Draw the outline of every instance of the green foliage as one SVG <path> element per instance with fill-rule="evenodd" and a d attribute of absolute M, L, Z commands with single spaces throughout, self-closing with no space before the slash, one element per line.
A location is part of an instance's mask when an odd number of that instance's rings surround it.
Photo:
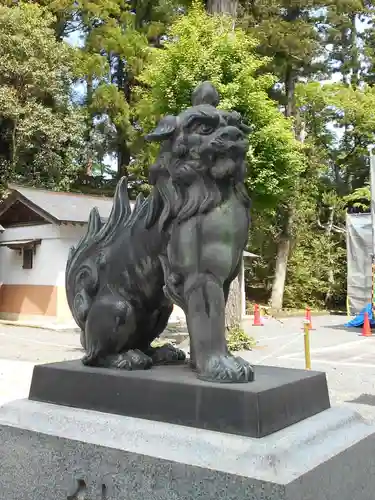
<path fill-rule="evenodd" d="M 133 102 L 133 89 L 148 57 L 150 46 L 159 47 L 167 24 L 175 14 L 173 0 L 98 0 L 94 1 L 80 0 L 74 2 L 70 0 L 56 0 L 52 2 L 42 0 L 60 20 L 56 25 L 56 37 L 72 35 L 79 36 L 82 47 L 79 51 L 75 72 L 77 79 L 86 86 L 87 90 L 83 104 L 86 114 L 86 146 L 83 160 L 87 165 L 86 170 L 91 170 L 91 165 L 96 164 L 101 171 L 105 169 L 104 160 L 108 155 L 117 159 L 117 167 L 113 172 L 106 172 L 117 178 L 122 175 L 131 173 L 132 169 L 128 170 L 134 156 L 142 153 L 142 142 L 138 138 Z M 141 178 L 135 169 L 130 180 L 136 191 L 143 189 L 145 178 Z"/>
<path fill-rule="evenodd" d="M 301 78 L 312 77 L 325 72 L 324 63 L 320 62 L 325 55 L 325 44 L 322 39 L 322 33 L 325 27 L 324 22 L 327 0 L 275 0 L 271 2 L 267 0 L 255 0 L 251 2 L 244 2 L 244 16 L 240 21 L 240 25 L 259 40 L 257 47 L 259 53 L 270 58 L 270 62 L 267 68 L 278 77 L 280 84 L 272 90 L 272 95 L 283 105 L 288 116 L 295 116 L 294 103 L 294 87 Z"/>
<path fill-rule="evenodd" d="M 364 187 L 358 188 L 348 195 L 343 198 L 345 202 L 354 207 L 365 211 L 369 210 L 371 201 L 371 191 L 369 185 L 365 185 Z"/>
<path fill-rule="evenodd" d="M 375 140 L 375 88 L 365 85 L 360 88 L 356 88 L 339 83 L 322 85 L 316 82 L 312 82 L 297 87 L 297 102 L 301 116 L 307 125 L 308 135 L 317 152 L 319 151 L 321 164 L 326 175 L 326 183 L 330 184 L 340 195 L 347 195 L 352 191 L 363 186 L 369 174 L 368 148 Z"/>
<path fill-rule="evenodd" d="M 288 274 L 285 288 L 284 305 L 288 308 L 302 308 L 306 306 L 321 308 L 337 306 L 344 302 L 346 285 L 346 252 L 344 234 L 318 230 L 317 215 L 314 200 L 307 200 L 300 204 L 300 212 L 297 218 L 295 239 L 288 266 Z M 339 221 L 342 221 L 340 210 L 338 212 Z"/>
<path fill-rule="evenodd" d="M 292 0 L 268 2 L 267 0 L 257 0 L 245 4 L 245 15 L 241 24 L 247 31 L 258 39 L 257 52 L 262 55 L 269 57 L 269 63 L 262 71 L 268 70 L 277 76 L 277 84 L 270 90 L 270 94 L 281 105 L 285 115 L 291 119 L 296 140 L 304 141 L 304 124 L 300 119 L 296 104 L 296 86 L 301 79 L 311 78 L 322 72 L 321 61 L 324 54 L 324 46 L 321 42 L 321 33 L 324 28 L 324 14 L 326 2 L 322 0 Z M 298 202 L 305 178 L 309 183 L 315 175 L 317 154 L 311 154 L 314 148 L 309 143 L 305 148 L 304 168 L 299 171 L 294 183 L 293 196 L 288 196 L 278 204 L 278 209 L 273 222 L 276 232 L 277 247 L 271 304 L 273 308 L 278 309 L 282 308 L 287 264 L 295 231 L 294 215 L 298 209 Z M 315 189 L 315 183 L 311 184 Z"/>
<path fill-rule="evenodd" d="M 344 232 L 336 230 L 345 227 L 345 206 L 350 206 L 365 210 L 369 207 L 370 191 L 367 183 L 369 174 L 368 146 L 374 142 L 375 121 L 374 104 L 374 89 L 366 85 L 357 88 L 340 83 L 323 85 L 317 82 L 311 82 L 297 86 L 297 104 L 301 118 L 306 123 L 307 137 L 319 174 L 305 187 L 304 198 L 300 206 L 296 226 L 296 236 L 288 267 L 288 273 L 285 291 L 285 304 L 289 307 L 301 307 L 307 304 L 320 307 L 336 306 L 345 304 L 346 282 L 346 254 Z M 318 221 L 324 225 L 319 227 Z"/>
<path fill-rule="evenodd" d="M 255 128 L 250 136 L 248 185 L 255 207 L 270 209 L 293 193 L 297 175 L 303 168 L 303 155 L 293 136 L 291 125 L 282 115 L 267 94 L 276 79 L 270 74 L 258 75 L 259 70 L 264 66 L 265 60 L 253 54 L 257 41 L 240 29 L 233 31 L 231 18 L 208 16 L 197 1 L 188 14 L 179 18 L 168 31 L 168 40 L 164 45 L 164 50 L 154 50 L 150 61 L 138 78 L 144 87 L 138 88 L 138 114 L 144 129 L 149 130 L 160 116 L 170 113 L 176 114 L 190 105 L 192 91 L 196 85 L 205 80 L 211 80 L 217 87 L 222 97 L 221 107 L 225 109 L 234 109 L 241 113 L 245 120 Z M 151 151 L 146 159 L 151 157 L 155 151 Z"/>
<path fill-rule="evenodd" d="M 227 335 L 227 342 L 229 351 L 233 352 L 237 351 L 246 350 L 251 350 L 257 344 L 254 338 L 249 336 L 241 327 L 232 327 L 229 331 Z"/>
<path fill-rule="evenodd" d="M 329 53 L 328 62 L 329 67 L 340 73 L 342 82 L 357 88 L 362 79 L 366 79 L 366 74 L 371 64 L 371 57 L 367 60 L 365 65 L 361 63 L 369 52 L 363 50 L 363 43 L 368 37 L 369 31 L 371 31 L 371 23 L 367 23 L 371 18 L 371 11 L 373 8 L 373 4 L 372 0 L 337 0 L 330 2 L 327 12 L 327 35 L 326 40 L 328 44 L 332 44 L 332 48 Z"/>
<path fill-rule="evenodd" d="M 83 135 L 83 116 L 70 102 L 70 94 L 71 72 L 75 54 L 67 44 L 57 41 L 51 28 L 53 18 L 37 5 L 22 4 L 18 7 L 0 6 L 0 133 L 2 145 L 0 152 L 0 165 L 2 169 L 1 182 L 14 181 L 67 189 L 76 175 L 79 168 L 77 161 Z"/>

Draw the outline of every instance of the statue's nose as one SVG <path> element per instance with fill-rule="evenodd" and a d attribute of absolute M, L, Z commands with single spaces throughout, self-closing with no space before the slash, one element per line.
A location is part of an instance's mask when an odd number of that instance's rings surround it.
<path fill-rule="evenodd" d="M 243 132 L 236 127 L 232 126 L 228 126 L 224 128 L 223 128 L 219 136 L 223 139 L 234 141 L 240 140 L 244 138 L 244 136 Z"/>

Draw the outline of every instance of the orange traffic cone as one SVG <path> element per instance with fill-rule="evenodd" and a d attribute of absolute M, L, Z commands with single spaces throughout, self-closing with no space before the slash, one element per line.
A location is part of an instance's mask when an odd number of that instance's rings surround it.
<path fill-rule="evenodd" d="M 364 318 L 364 322 L 361 336 L 372 336 L 372 334 L 370 324 L 369 317 L 367 312 L 365 312 Z"/>
<path fill-rule="evenodd" d="M 310 331 L 312 329 L 312 325 L 311 310 L 309 307 L 306 307 L 306 312 L 305 317 L 306 321 L 310 322 L 309 323 L 309 327 L 308 327 Z"/>
<path fill-rule="evenodd" d="M 254 311 L 254 319 L 253 326 L 263 326 L 263 324 L 261 322 L 260 312 L 259 305 L 257 304 L 255 304 Z"/>

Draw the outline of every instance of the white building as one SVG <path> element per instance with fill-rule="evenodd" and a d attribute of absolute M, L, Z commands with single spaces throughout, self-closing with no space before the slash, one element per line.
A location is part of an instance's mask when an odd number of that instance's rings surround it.
<path fill-rule="evenodd" d="M 109 198 L 68 193 L 54 192 L 16 186 L 9 186 L 13 193 L 0 205 L 0 224 L 4 229 L 0 235 L 0 318 L 12 320 L 72 320 L 66 298 L 65 289 L 65 267 L 70 247 L 76 244 L 86 230 L 89 213 L 93 207 L 97 206 L 103 219 L 108 218 L 113 201 Z"/>
<path fill-rule="evenodd" d="M 106 221 L 112 206 L 112 198 L 71 193 L 55 192 L 12 185 L 10 196 L 0 204 L 0 318 L 10 320 L 49 322 L 53 321 L 65 323 L 73 320 L 67 303 L 65 289 L 65 267 L 70 247 L 77 243 L 86 230 L 89 213 L 93 207 L 97 207 L 102 218 Z M 245 316 L 245 292 L 243 270 L 240 275 L 242 312 Z M 184 321 L 184 312 L 176 306 L 170 321 Z"/>

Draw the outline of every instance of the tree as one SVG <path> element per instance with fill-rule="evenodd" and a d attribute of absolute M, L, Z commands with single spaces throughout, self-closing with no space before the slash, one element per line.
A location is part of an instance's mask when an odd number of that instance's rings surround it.
<path fill-rule="evenodd" d="M 325 42 L 330 44 L 328 54 L 328 70 L 340 77 L 340 84 L 329 85 L 310 82 L 297 88 L 298 110 L 306 124 L 308 139 L 320 160 L 320 177 L 317 186 L 319 192 L 311 202 L 316 208 L 307 227 L 305 223 L 299 224 L 297 231 L 297 248 L 293 249 L 286 287 L 286 303 L 297 302 L 307 289 L 310 280 L 306 280 L 307 286 L 302 286 L 303 281 L 297 282 L 298 273 L 308 268 L 307 263 L 315 267 L 313 274 L 318 283 L 312 298 L 313 302 L 331 306 L 344 298 L 346 277 L 345 256 L 345 244 L 342 227 L 345 222 L 341 206 L 365 208 L 368 200 L 369 190 L 367 186 L 369 173 L 368 145 L 374 142 L 373 90 L 366 83 L 372 84 L 372 61 L 371 44 L 373 29 L 373 7 L 370 2 L 353 0 L 332 2 L 327 9 L 325 32 Z M 312 245 L 306 245 L 308 240 L 320 241 L 320 251 L 314 254 Z M 299 297 L 296 297 L 296 289 L 300 290 Z M 308 229 L 307 233 L 303 228 L 304 224 Z"/>
<path fill-rule="evenodd" d="M 236 20 L 238 8 L 238 0 L 205 0 L 204 4 L 207 11 L 209 14 L 229 15 L 235 20 Z"/>
<path fill-rule="evenodd" d="M 355 88 L 344 83 L 322 85 L 318 81 L 298 85 L 296 91 L 297 96 L 296 105 L 302 120 L 306 123 L 307 139 L 306 145 L 312 153 L 308 164 L 315 163 L 315 175 L 309 177 L 301 186 L 298 216 L 285 289 L 285 304 L 290 307 L 310 305 L 332 307 L 344 301 L 345 295 L 346 272 L 344 226 L 345 224 L 344 211 L 345 206 L 357 206 L 364 207 L 369 194 L 367 185 L 369 173 L 367 147 L 375 140 L 374 90 L 365 84 Z"/>
<path fill-rule="evenodd" d="M 77 71 L 78 78 L 85 90 L 81 103 L 86 112 L 86 162 L 81 181 L 88 183 L 92 172 L 105 169 L 104 160 L 108 155 L 117 162 L 117 167 L 113 173 L 115 182 L 124 174 L 130 176 L 130 186 L 135 190 L 147 190 L 146 179 L 140 177 L 138 172 L 132 168 L 133 159 L 142 149 L 143 142 L 139 140 L 138 125 L 133 115 L 133 89 L 149 53 L 149 47 L 161 48 L 166 25 L 177 15 L 179 3 L 172 0 L 98 0 L 94 2 L 63 0 L 52 2 L 40 0 L 43 4 L 48 4 L 60 21 L 56 26 L 56 36 L 60 38 L 66 36 L 80 38 L 82 46 Z"/>
<path fill-rule="evenodd" d="M 241 288 L 240 279 L 239 276 L 232 281 L 226 306 L 225 317 L 227 330 L 235 329 L 240 326 L 242 317 L 241 300 Z M 209 14 L 224 15 L 230 16 L 232 19 L 232 25 L 234 28 L 236 20 L 238 5 L 238 0 L 206 0 L 205 4 L 206 10 Z"/>
<path fill-rule="evenodd" d="M 367 10 L 366 17 L 363 23 L 366 24 L 366 28 L 363 32 L 362 36 L 363 44 L 363 55 L 365 62 L 366 68 L 366 72 L 364 76 L 364 79 L 368 84 L 373 86 L 375 83 L 375 9 L 373 5 L 371 8 L 370 4 Z"/>
<path fill-rule="evenodd" d="M 233 30 L 233 21 L 230 17 L 212 16 L 206 14 L 199 3 L 195 3 L 188 15 L 179 18 L 167 33 L 168 39 L 162 51 L 153 51 L 153 57 L 138 78 L 144 86 L 138 88 L 138 114 L 143 130 L 149 130 L 161 116 L 170 113 L 176 114 L 190 105 L 192 91 L 199 82 L 209 79 L 216 85 L 222 97 L 221 106 L 226 109 L 234 109 L 242 114 L 245 120 L 253 126 L 253 131 L 250 136 L 250 147 L 248 155 L 249 165 L 247 185 L 252 198 L 254 211 L 271 212 L 290 196 L 294 188 L 295 181 L 303 167 L 303 157 L 298 144 L 294 138 L 290 123 L 278 110 L 275 104 L 267 95 L 275 80 L 271 74 L 257 75 L 268 60 L 260 58 L 254 53 L 257 42 L 253 37 L 248 36 L 240 29 Z M 155 149 L 148 149 L 143 158 L 139 158 L 140 163 L 146 156 L 149 160 L 155 153 Z M 146 165 L 137 165 L 146 170 Z"/>
<path fill-rule="evenodd" d="M 371 14 L 373 7 L 371 0 L 337 0 L 330 3 L 327 10 L 327 18 L 326 43 L 332 46 L 329 52 L 328 61 L 332 72 L 339 73 L 344 84 L 357 87 L 364 77 L 368 69 L 363 63 L 365 52 L 363 43 L 370 43 L 369 33 Z"/>
<path fill-rule="evenodd" d="M 70 89 L 74 52 L 67 44 L 56 40 L 51 26 L 53 22 L 52 16 L 36 5 L 23 4 L 15 7 L 0 6 L 0 124 L 1 146 L 0 154 L 1 182 L 5 185 L 8 181 L 26 182 L 31 184 L 67 189 L 73 181 L 79 168 L 79 149 L 82 145 L 83 124 L 82 115 L 70 102 Z"/>
<path fill-rule="evenodd" d="M 341 200 L 336 198 L 339 206 L 332 204 L 332 199 L 327 201 L 330 205 L 322 205 L 319 217 L 316 208 L 316 200 L 307 198 L 300 205 L 300 209 L 296 215 L 296 222 L 298 226 L 294 239 L 288 267 L 288 275 L 285 290 L 285 306 L 301 308 L 306 306 L 321 308 L 333 308 L 345 304 L 346 262 L 345 235 L 342 225 L 343 219 L 340 209 Z"/>
<path fill-rule="evenodd" d="M 270 2 L 263 0 L 257 0 L 245 4 L 245 14 L 241 24 L 248 32 L 259 38 L 258 53 L 271 57 L 268 69 L 278 76 L 278 83 L 272 90 L 271 95 L 279 102 L 283 109 L 286 117 L 292 119 L 296 139 L 304 141 L 304 124 L 299 118 L 296 106 L 296 86 L 299 81 L 320 73 L 324 70 L 324 66 L 319 60 L 324 54 L 324 46 L 321 42 L 320 30 L 322 29 L 324 18 L 324 8 L 328 2 L 321 0 L 298 1 L 293 0 Z M 295 220 L 299 195 L 300 179 L 296 179 L 294 195 L 278 207 L 278 223 L 279 229 L 277 253 L 271 299 L 271 304 L 274 309 L 282 309 L 285 283 L 287 275 L 287 266 L 294 236 Z M 307 162 L 306 167 L 302 173 L 302 179 L 306 174 Z"/>

